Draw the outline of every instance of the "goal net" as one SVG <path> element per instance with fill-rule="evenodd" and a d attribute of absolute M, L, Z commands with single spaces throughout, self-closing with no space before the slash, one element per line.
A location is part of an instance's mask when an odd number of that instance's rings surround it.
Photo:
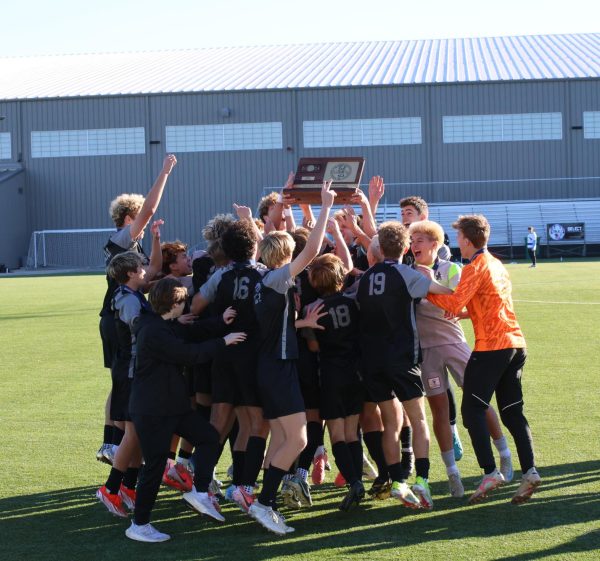
<path fill-rule="evenodd" d="M 27 259 L 27 268 L 36 269 L 43 267 L 60 268 L 89 269 L 105 268 L 105 259 L 103 249 L 111 233 L 116 230 L 112 229 L 75 229 L 34 231 L 31 236 Z"/>

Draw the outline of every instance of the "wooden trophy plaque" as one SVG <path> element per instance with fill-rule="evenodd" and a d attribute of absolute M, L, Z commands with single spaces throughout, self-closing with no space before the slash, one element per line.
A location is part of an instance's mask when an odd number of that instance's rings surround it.
<path fill-rule="evenodd" d="M 365 158 L 359 157 L 309 157 L 300 159 L 292 188 L 283 190 L 284 201 L 299 204 L 317 204 L 321 202 L 321 189 L 324 181 L 332 180 L 331 189 L 337 193 L 334 204 L 347 204 L 359 187 L 365 163 Z"/>

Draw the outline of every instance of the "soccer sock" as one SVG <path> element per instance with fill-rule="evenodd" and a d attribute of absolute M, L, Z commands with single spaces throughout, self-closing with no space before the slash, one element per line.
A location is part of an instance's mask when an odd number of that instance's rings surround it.
<path fill-rule="evenodd" d="M 121 484 L 125 475 L 125 473 L 116 469 L 117 468 L 112 467 L 110 471 L 109 476 L 105 484 L 105 486 L 109 493 L 114 495 L 118 493 Z"/>
<path fill-rule="evenodd" d="M 404 474 L 404 471 L 400 462 L 394 464 L 388 465 L 387 468 L 390 478 L 394 482 L 405 482 L 406 478 Z"/>
<path fill-rule="evenodd" d="M 320 422 L 311 421 L 307 423 L 307 444 L 301 453 L 298 460 L 298 467 L 303 469 L 308 470 L 312 462 L 315 452 L 319 445 L 319 441 L 322 440 L 322 427 Z"/>
<path fill-rule="evenodd" d="M 103 440 L 103 444 L 110 444 L 112 440 L 112 432 L 113 426 L 111 425 L 104 425 Z"/>
<path fill-rule="evenodd" d="M 449 451 L 441 452 L 441 456 L 444 463 L 446 467 L 446 472 L 448 476 L 454 473 L 458 473 L 458 469 L 456 465 L 454 450 L 450 449 Z"/>
<path fill-rule="evenodd" d="M 449 421 L 451 425 L 455 425 L 456 421 L 457 413 L 455 396 L 452 387 L 449 385 L 447 392 L 449 408 Z"/>
<path fill-rule="evenodd" d="M 168 459 L 173 461 L 172 462 L 172 463 L 175 462 L 176 458 L 176 452 L 174 451 L 169 451 L 168 455 Z"/>
<path fill-rule="evenodd" d="M 388 472 L 382 445 L 382 431 L 371 431 L 363 434 L 363 438 L 369 454 L 377 466 L 378 474 L 377 480 L 388 480 Z"/>
<path fill-rule="evenodd" d="M 247 486 L 253 487 L 257 480 L 264 458 L 264 454 L 266 446 L 266 439 L 258 436 L 250 436 L 247 444 L 241 479 L 241 484 Z"/>
<path fill-rule="evenodd" d="M 277 467 L 271 464 L 266 471 L 261 492 L 259 495 L 258 500 L 262 505 L 271 507 L 275 504 L 277 492 L 284 475 L 288 471 Z"/>
<path fill-rule="evenodd" d="M 402 451 L 404 451 L 412 453 L 412 426 L 406 426 L 401 428 L 400 435 L 400 439 Z"/>
<path fill-rule="evenodd" d="M 230 452 L 233 456 L 234 448 L 234 444 L 237 438 L 239 430 L 239 426 L 238 422 L 236 418 L 228 435 L 229 444 L 230 448 Z"/>
<path fill-rule="evenodd" d="M 298 467 L 295 475 L 299 478 L 305 482 L 307 482 L 308 478 L 308 470 L 300 467 Z"/>
<path fill-rule="evenodd" d="M 187 468 L 189 468 L 192 463 L 191 459 L 192 455 L 192 452 L 189 452 L 184 450 L 180 448 L 177 455 L 177 462 Z"/>
<path fill-rule="evenodd" d="M 347 443 L 348 448 L 350 452 L 355 470 L 358 480 L 362 480 L 363 460 L 363 449 L 361 440 L 351 442 Z"/>
<path fill-rule="evenodd" d="M 233 479 L 232 483 L 237 486 L 241 485 L 243 477 L 244 471 L 244 467 L 246 452 L 244 451 L 238 451 L 234 450 L 232 455 L 233 463 Z"/>
<path fill-rule="evenodd" d="M 121 442 L 124 435 L 124 431 L 119 428 L 116 425 L 112 427 L 112 441 L 111 443 L 116 446 L 119 446 Z"/>
<path fill-rule="evenodd" d="M 136 486 L 140 469 L 138 468 L 134 468 L 130 467 L 124 475 L 123 480 L 123 485 L 128 489 L 132 490 L 136 488 Z"/>
<path fill-rule="evenodd" d="M 352 484 L 359 480 L 355 469 L 351 451 L 348 445 L 345 441 L 340 441 L 332 444 L 332 450 L 335 460 L 335 462 L 340 472 L 348 484 Z"/>
<path fill-rule="evenodd" d="M 415 458 L 415 464 L 416 476 L 421 477 L 428 480 L 429 475 L 430 463 L 429 458 Z"/>
<path fill-rule="evenodd" d="M 411 443 L 412 441 L 412 427 L 408 426 L 402 428 L 400 433 L 401 447 L 401 455 L 402 477 L 401 481 L 407 480 L 411 471 L 413 455 L 413 451 Z"/>
<path fill-rule="evenodd" d="M 511 453 L 508 447 L 508 444 L 505 436 L 503 436 L 498 439 L 494 440 L 493 439 L 493 443 L 499 453 L 500 457 L 503 458 L 507 457 L 511 457 Z"/>

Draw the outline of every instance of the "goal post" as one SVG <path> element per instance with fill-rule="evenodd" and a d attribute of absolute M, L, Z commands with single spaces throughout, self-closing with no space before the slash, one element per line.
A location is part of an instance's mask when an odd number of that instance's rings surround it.
<path fill-rule="evenodd" d="M 105 260 L 103 248 L 111 233 L 115 232 L 114 228 L 107 229 L 78 229 L 44 230 L 32 232 L 29 246 L 26 266 L 30 269 L 37 269 L 42 267 L 82 269 L 97 269 L 105 267 Z"/>

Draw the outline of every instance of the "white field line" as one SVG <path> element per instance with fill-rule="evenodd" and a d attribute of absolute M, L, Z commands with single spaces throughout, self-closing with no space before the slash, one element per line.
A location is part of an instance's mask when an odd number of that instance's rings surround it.
<path fill-rule="evenodd" d="M 553 305 L 600 305 L 600 302 L 584 302 L 562 301 L 555 301 L 535 300 L 531 300 L 513 299 L 513 302 L 526 303 L 548 304 Z"/>

